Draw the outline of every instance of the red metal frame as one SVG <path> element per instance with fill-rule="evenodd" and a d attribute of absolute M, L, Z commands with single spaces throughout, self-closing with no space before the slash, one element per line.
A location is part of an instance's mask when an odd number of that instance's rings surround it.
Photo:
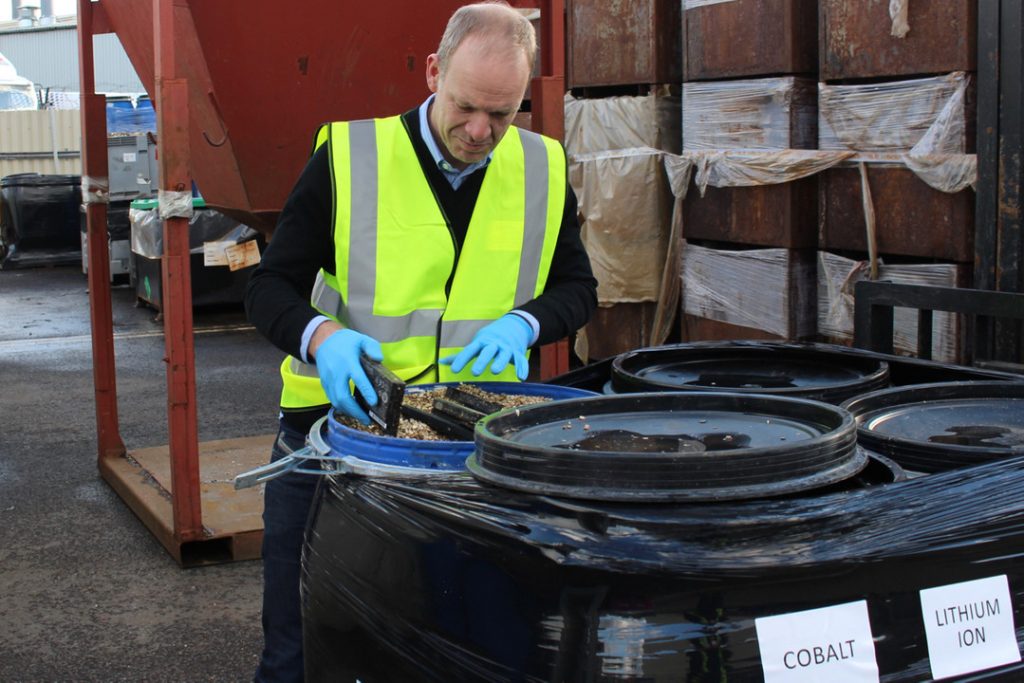
<path fill-rule="evenodd" d="M 138 486 L 138 470 L 127 464 L 126 449 L 119 432 L 107 231 L 107 205 L 87 198 L 86 211 L 89 263 L 88 274 L 92 332 L 99 469 L 102 475 L 177 560 L 184 564 L 183 546 L 209 540 L 203 526 L 200 487 L 188 219 L 176 216 L 164 219 L 163 295 L 162 302 L 167 370 L 167 389 L 171 474 L 170 515 L 164 498 L 150 486 Z M 188 0 L 153 0 L 154 90 L 160 145 L 161 190 L 185 194 L 191 190 L 189 130 L 190 122 L 189 82 L 180 69 L 182 59 L 174 41 L 193 24 Z M 102 0 L 78 0 L 78 27 L 82 112 L 82 179 L 107 180 L 106 97 L 95 93 L 92 36 L 114 30 Z M 564 138 L 564 0 L 512 2 L 514 6 L 541 9 L 541 75 L 532 81 L 532 128 L 557 139 Z M 541 375 L 545 378 L 568 371 L 568 343 L 564 341 L 541 348 Z M 248 553 L 259 550 L 250 538 L 239 544 Z"/>
<path fill-rule="evenodd" d="M 195 398 L 195 371 L 188 217 L 177 216 L 164 219 L 164 255 L 162 261 L 162 304 L 167 370 L 169 441 L 172 464 L 172 505 L 175 537 L 180 543 L 201 539 L 203 530 L 200 492 L 197 412 Z M 175 23 L 180 13 L 189 13 L 186 0 L 154 0 L 155 71 L 158 136 L 160 143 L 160 177 L 161 193 L 168 192 L 191 195 L 192 180 L 190 175 L 188 81 L 179 77 L 175 41 Z"/>
<path fill-rule="evenodd" d="M 170 525 L 159 509 L 162 499 L 141 493 L 131 485 L 131 474 L 125 466 L 126 449 L 120 434 L 118 420 L 106 204 L 86 198 L 86 213 L 89 267 L 88 271 L 100 472 L 177 559 L 182 562 L 182 545 L 203 539 L 198 456 L 194 355 L 187 218 L 169 218 L 164 222 L 163 311 L 167 370 L 168 410 L 172 486 Z M 160 169 L 162 189 L 190 193 L 187 82 L 177 77 L 177 63 L 173 37 L 176 14 L 189 11 L 185 0 L 153 0 L 158 128 L 161 140 Z M 106 97 L 95 93 L 92 36 L 111 31 L 102 3 L 78 0 L 78 28 L 83 137 L 82 164 L 85 190 L 107 183 Z"/>
<path fill-rule="evenodd" d="M 89 261 L 88 273 L 97 427 L 97 435 L 100 464 L 109 458 L 124 456 L 125 447 L 119 433 L 114 353 L 112 329 L 113 323 L 110 293 L 110 275 L 109 246 L 107 238 L 107 204 L 92 199 L 98 189 L 89 179 L 98 180 L 107 178 L 106 131 L 105 97 L 95 94 L 92 35 L 94 24 L 93 4 L 87 0 L 79 0 L 78 16 L 80 79 L 81 87 L 82 169 L 87 225 L 87 242 Z"/>

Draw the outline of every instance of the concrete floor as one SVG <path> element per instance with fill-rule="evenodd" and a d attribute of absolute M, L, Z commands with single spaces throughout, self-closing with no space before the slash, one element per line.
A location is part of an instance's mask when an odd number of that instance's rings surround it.
<path fill-rule="evenodd" d="M 182 570 L 97 473 L 90 327 L 86 278 L 77 267 L 0 271 L 0 682 L 65 681 L 250 681 L 261 645 L 260 624 L 261 564 L 258 560 Z M 241 306 L 195 311 L 200 441 L 267 434 L 275 431 L 281 354 L 246 324 Z M 152 309 L 136 307 L 133 289 L 123 286 L 113 289 L 115 343 L 121 434 L 129 450 L 167 444 L 166 387 L 162 326 Z"/>

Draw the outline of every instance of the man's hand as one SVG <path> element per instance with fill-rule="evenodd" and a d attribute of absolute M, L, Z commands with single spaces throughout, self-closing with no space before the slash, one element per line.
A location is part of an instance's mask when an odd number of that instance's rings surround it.
<path fill-rule="evenodd" d="M 478 331 L 469 345 L 457 354 L 440 359 L 440 362 L 451 366 L 453 372 L 459 373 L 471 360 L 476 359 L 471 369 L 473 376 L 479 376 L 489 364 L 492 374 L 497 375 L 505 369 L 511 359 L 514 363 L 517 377 L 521 380 L 525 380 L 529 371 L 529 365 L 525 354 L 527 347 L 533 336 L 533 330 L 524 319 L 514 314 L 506 314 Z"/>
<path fill-rule="evenodd" d="M 328 398 L 337 411 L 356 419 L 363 424 L 369 424 L 369 416 L 358 406 L 350 387 L 350 380 L 369 405 L 376 405 L 377 396 L 370 381 L 362 367 L 360 358 L 363 353 L 373 360 L 380 361 L 384 359 L 379 342 L 370 337 L 350 329 L 324 330 L 330 334 L 321 341 L 315 336 L 322 331 L 319 327 L 314 337 L 318 343 L 313 351 L 321 382 Z"/>

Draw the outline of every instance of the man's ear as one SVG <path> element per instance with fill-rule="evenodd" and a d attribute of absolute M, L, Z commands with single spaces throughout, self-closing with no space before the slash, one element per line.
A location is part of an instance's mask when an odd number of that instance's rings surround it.
<path fill-rule="evenodd" d="M 433 93 L 437 92 L 440 76 L 439 59 L 437 53 L 428 55 L 426 62 L 426 80 L 429 90 Z"/>

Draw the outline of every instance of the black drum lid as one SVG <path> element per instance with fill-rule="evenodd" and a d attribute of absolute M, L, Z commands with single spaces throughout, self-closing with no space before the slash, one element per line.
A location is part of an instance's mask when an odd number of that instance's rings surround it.
<path fill-rule="evenodd" d="M 937 472 L 1024 454 L 1024 382 L 970 381 L 910 385 L 870 393 L 850 400 L 843 404 L 855 417 L 858 427 L 858 440 L 865 448 L 888 456 L 907 469 L 923 472 Z"/>
<path fill-rule="evenodd" d="M 692 393 L 638 393 L 559 401 L 496 413 L 478 424 L 475 439 L 476 452 L 466 461 L 471 474 L 485 482 L 532 493 L 596 500 L 646 502 L 736 500 L 785 495 L 835 484 L 859 473 L 867 465 L 867 455 L 856 447 L 855 426 L 849 414 L 831 405 L 810 400 L 719 392 Z"/>
<path fill-rule="evenodd" d="M 718 391 L 768 394 L 798 397 L 838 403 L 852 396 L 888 386 L 888 364 L 877 359 L 821 348 L 812 344 L 785 344 L 769 342 L 705 342 L 638 349 L 616 357 L 612 364 L 611 385 L 616 392 L 653 391 Z"/>

